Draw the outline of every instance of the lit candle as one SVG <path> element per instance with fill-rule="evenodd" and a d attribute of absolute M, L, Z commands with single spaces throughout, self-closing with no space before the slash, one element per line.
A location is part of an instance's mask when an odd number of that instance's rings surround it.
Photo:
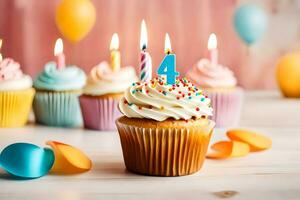
<path fill-rule="evenodd" d="M 65 66 L 65 56 L 63 52 L 63 42 L 61 38 L 58 38 L 56 41 L 54 51 L 54 55 L 56 56 L 57 62 L 57 69 L 63 69 Z"/>
<path fill-rule="evenodd" d="M 146 50 L 148 42 L 147 32 L 146 25 L 144 20 L 142 20 L 141 29 L 140 44 L 141 52 L 140 69 L 141 69 L 140 74 L 140 80 L 144 82 L 147 82 L 151 80 L 152 78 L 152 60 L 148 52 L 146 52 Z"/>
<path fill-rule="evenodd" d="M 117 33 L 114 33 L 112 37 L 111 44 L 110 42 L 111 59 L 111 67 L 113 71 L 117 71 L 120 69 L 121 61 L 121 57 L 119 49 L 118 51 L 119 47 L 119 38 Z"/>
<path fill-rule="evenodd" d="M 165 37 L 165 41 L 164 50 L 167 55 L 170 55 L 168 54 L 172 53 L 171 45 L 170 38 L 168 33 L 166 33 Z"/>
<path fill-rule="evenodd" d="M 157 71 L 158 75 L 165 75 L 167 78 L 167 84 L 175 84 L 176 78 L 177 77 L 179 76 L 179 72 L 176 71 L 176 58 L 175 54 L 172 54 L 170 39 L 168 34 L 166 34 L 165 39 L 165 51 L 166 55 L 164 58 L 164 59 L 160 65 L 160 66 Z"/>
<path fill-rule="evenodd" d="M 213 33 L 211 34 L 210 34 L 208 42 L 208 49 L 210 53 L 209 52 L 210 56 L 210 59 L 213 65 L 217 65 L 218 63 L 218 55 L 217 42 L 217 38 L 215 34 Z"/>
<path fill-rule="evenodd" d="M 2 39 L 0 39 L 0 51 L 2 47 Z M 0 53 L 0 63 L 3 59 L 1 52 Z"/>

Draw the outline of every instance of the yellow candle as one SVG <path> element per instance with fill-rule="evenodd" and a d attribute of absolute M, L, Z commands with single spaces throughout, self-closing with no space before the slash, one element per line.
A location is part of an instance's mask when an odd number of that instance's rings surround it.
<path fill-rule="evenodd" d="M 114 33 L 112 37 L 111 44 L 110 42 L 111 59 L 111 67 L 113 71 L 118 71 L 120 69 L 121 63 L 121 55 L 119 49 L 118 51 L 119 47 L 119 38 L 117 33 Z"/>

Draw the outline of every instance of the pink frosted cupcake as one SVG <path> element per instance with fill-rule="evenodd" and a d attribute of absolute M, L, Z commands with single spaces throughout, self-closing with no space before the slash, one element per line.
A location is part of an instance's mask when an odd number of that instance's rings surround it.
<path fill-rule="evenodd" d="M 210 60 L 206 59 L 202 59 L 190 70 L 187 72 L 186 76 L 196 85 L 205 89 L 206 93 L 212 101 L 212 106 L 214 109 L 213 119 L 216 123 L 216 127 L 225 127 L 234 126 L 238 124 L 240 117 L 241 110 L 243 98 L 243 89 L 237 86 L 237 81 L 232 71 L 228 68 L 224 66 L 220 65 L 213 65 Z"/>
<path fill-rule="evenodd" d="M 85 128 L 96 130 L 116 130 L 115 121 L 121 114 L 117 108 L 119 100 L 121 99 L 125 90 L 130 86 L 132 82 L 137 81 L 137 78 L 135 70 L 133 67 L 125 67 L 121 68 L 117 71 L 113 71 L 107 62 L 101 62 L 98 66 L 93 67 L 89 75 L 87 83 L 83 90 L 83 94 L 80 98 L 80 102 L 84 123 Z"/>

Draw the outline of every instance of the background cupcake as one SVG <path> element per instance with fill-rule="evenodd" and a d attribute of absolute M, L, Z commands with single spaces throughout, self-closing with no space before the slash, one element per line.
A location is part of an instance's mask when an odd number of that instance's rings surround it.
<path fill-rule="evenodd" d="M 93 67 L 88 77 L 87 83 L 83 90 L 83 94 L 80 98 L 80 102 L 84 121 L 84 125 L 86 128 L 98 130 L 115 130 L 115 120 L 121 115 L 117 107 L 119 101 L 122 97 L 125 90 L 130 86 L 132 82 L 137 80 L 135 69 L 132 67 L 124 67 L 117 70 L 113 70 L 107 62 L 103 62 L 96 66 Z"/>
<path fill-rule="evenodd" d="M 38 76 L 34 82 L 34 87 L 36 88 L 37 92 L 35 96 L 33 106 L 36 119 L 36 122 L 42 124 L 52 126 L 73 127 L 82 126 L 82 117 L 78 97 L 81 93 L 81 90 L 84 85 L 86 81 L 86 77 L 84 71 L 79 68 L 75 66 L 70 66 L 58 69 L 55 62 L 50 62 L 45 65 L 44 71 L 40 74 Z"/>
<path fill-rule="evenodd" d="M 119 104 L 120 111 L 125 115 L 116 121 L 121 141 L 125 164 L 128 170 L 141 174 L 163 176 L 177 176 L 190 174 L 198 171 L 202 166 L 210 139 L 211 134 L 214 126 L 214 122 L 206 118 L 212 115 L 212 109 L 210 105 L 210 99 L 205 97 L 202 92 L 185 79 L 177 79 L 176 85 L 167 85 L 163 79 L 156 78 L 147 83 L 136 82 L 125 93 Z"/>
<path fill-rule="evenodd" d="M 206 59 L 202 59 L 194 66 L 187 72 L 186 76 L 196 85 L 200 87 L 205 89 L 206 94 L 211 98 L 213 109 L 214 107 L 214 114 L 212 118 L 216 123 L 216 127 L 221 127 L 234 126 L 238 124 L 240 117 L 241 110 L 243 97 L 243 89 L 237 86 L 237 81 L 232 71 L 228 68 L 219 64 L 213 64 L 210 60 Z"/>
<path fill-rule="evenodd" d="M 20 64 L 9 58 L 6 58 L 0 62 L 0 127 L 19 127 L 25 125 L 28 119 L 28 116 L 31 109 L 33 97 L 35 92 L 32 86 L 32 80 L 30 76 L 23 74 L 20 68 Z"/>

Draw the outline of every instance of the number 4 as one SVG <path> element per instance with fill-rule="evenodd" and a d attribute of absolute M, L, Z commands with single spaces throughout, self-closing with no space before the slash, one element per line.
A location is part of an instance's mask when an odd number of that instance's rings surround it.
<path fill-rule="evenodd" d="M 176 78 L 177 77 L 179 76 L 179 72 L 176 71 L 176 58 L 174 54 L 167 54 L 164 59 L 160 65 L 157 71 L 158 75 L 166 75 L 167 79 L 167 84 L 171 84 L 171 85 L 175 84 Z"/>

